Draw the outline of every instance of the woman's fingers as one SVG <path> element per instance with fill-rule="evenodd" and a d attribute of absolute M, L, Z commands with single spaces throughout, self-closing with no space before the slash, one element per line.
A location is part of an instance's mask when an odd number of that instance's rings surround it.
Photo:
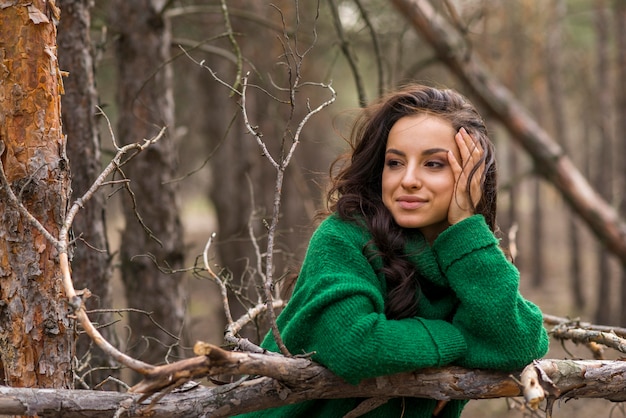
<path fill-rule="evenodd" d="M 478 167 L 472 178 L 471 184 L 469 185 L 472 202 L 475 207 L 480 200 L 482 192 L 481 183 L 484 171 L 485 165 L 480 163 L 483 157 L 484 151 L 478 142 L 470 135 L 467 132 L 463 127 L 458 131 L 463 138 L 464 144 L 466 148 L 466 155 L 468 155 L 468 159 L 463 161 L 464 171 L 468 177 L 470 172 L 474 167 L 478 166 Z"/>
<path fill-rule="evenodd" d="M 456 141 L 461 159 L 460 162 L 450 151 L 448 159 L 456 181 L 455 188 L 455 192 L 449 210 L 449 220 L 451 224 L 459 221 L 474 214 L 472 208 L 476 206 L 480 200 L 481 196 L 481 181 L 484 169 L 484 163 L 480 165 L 472 177 L 470 184 L 468 182 L 469 174 L 474 167 L 480 163 L 484 152 L 479 143 L 462 127 L 455 136 Z M 471 198 L 471 205 L 468 199 L 468 191 Z"/>
<path fill-rule="evenodd" d="M 456 136 L 458 146 L 461 154 L 463 167 L 469 166 L 470 168 L 476 165 L 482 156 L 482 148 L 465 129 L 466 128 L 461 128 L 458 132 Z"/>

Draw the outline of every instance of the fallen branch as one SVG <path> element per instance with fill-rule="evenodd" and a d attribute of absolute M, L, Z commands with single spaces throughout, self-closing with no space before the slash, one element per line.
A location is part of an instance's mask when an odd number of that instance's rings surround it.
<path fill-rule="evenodd" d="M 146 394 L 74 390 L 33 389 L 0 387 L 0 414 L 27 415 L 37 414 L 44 416 L 62 413 L 66 418 L 81 417 L 133 417 L 148 413 L 154 418 L 176 416 L 201 416 L 222 417 L 314 399 L 328 399 L 348 397 L 389 398 L 402 396 L 431 398 L 439 400 L 462 399 L 487 399 L 522 396 L 526 392 L 529 405 L 539 406 L 544 399 L 603 398 L 612 401 L 626 401 L 626 362 L 585 360 L 538 360 L 524 370 L 512 373 L 488 370 L 470 370 L 458 367 L 428 369 L 364 380 L 358 385 L 348 384 L 323 367 L 307 359 L 272 355 L 229 352 L 207 344 L 207 354 L 183 361 L 187 366 L 198 363 L 210 373 L 232 373 L 245 374 L 268 373 L 274 377 L 261 377 L 210 388 L 190 382 L 161 397 L 147 399 Z M 174 379 L 181 371 L 177 362 L 171 365 L 157 367 L 150 373 L 155 380 L 141 382 L 133 390 L 153 388 L 152 383 L 164 380 L 169 372 Z M 535 381 L 532 391 L 524 390 L 520 382 Z"/>
<path fill-rule="evenodd" d="M 554 326 L 571 329 L 576 329 L 593 331 L 597 331 L 605 333 L 612 333 L 622 338 L 626 339 L 626 328 L 611 326 L 594 324 L 576 319 L 565 318 L 543 313 L 544 324 Z"/>
<path fill-rule="evenodd" d="M 535 410 L 544 399 L 548 400 L 547 411 L 550 417 L 552 406 L 556 400 L 565 400 L 581 398 L 601 398 L 616 402 L 626 401 L 626 362 L 622 361 L 582 360 L 540 360 L 526 367 L 521 374 L 521 382 L 525 385 L 523 391 L 526 403 Z"/>
<path fill-rule="evenodd" d="M 622 353 L 626 353 L 626 329 L 612 326 L 597 325 L 575 319 L 564 318 L 551 315 L 543 314 L 544 324 L 553 326 L 549 332 L 551 337 L 562 342 L 570 340 L 575 344 L 581 344 L 586 346 L 591 352 L 594 359 L 599 360 L 605 359 L 604 348 L 611 348 Z"/>
<path fill-rule="evenodd" d="M 171 386 L 177 386 L 186 383 L 191 379 L 217 375 L 252 376 L 262 376 L 258 379 L 237 383 L 243 387 L 261 383 L 265 385 L 265 379 L 270 378 L 275 384 L 276 397 L 264 398 L 267 389 L 253 397 L 251 410 L 244 406 L 250 399 L 237 396 L 229 397 L 230 413 L 239 413 L 316 399 L 355 397 L 382 399 L 401 396 L 422 397 L 440 400 L 461 399 L 480 399 L 523 396 L 530 407 L 536 409 L 544 400 L 548 399 L 549 410 L 556 399 L 589 398 L 602 398 L 613 401 L 626 401 L 626 362 L 593 360 L 537 360 L 519 373 L 511 373 L 489 370 L 470 370 L 457 367 L 449 367 L 441 369 L 424 369 L 419 371 L 364 380 L 358 385 L 350 385 L 323 367 L 306 358 L 285 357 L 271 353 L 266 354 L 226 351 L 210 344 L 197 343 L 194 350 L 198 357 L 156 368 L 146 375 L 144 380 L 132 388 L 131 392 L 144 393 L 141 401 Z"/>

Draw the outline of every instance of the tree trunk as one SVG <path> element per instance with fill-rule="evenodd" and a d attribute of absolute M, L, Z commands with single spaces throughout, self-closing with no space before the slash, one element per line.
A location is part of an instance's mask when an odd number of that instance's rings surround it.
<path fill-rule="evenodd" d="M 575 137 L 571 136 L 570 125 L 567 121 L 565 94 L 562 77 L 563 71 L 563 57 L 565 49 L 563 47 L 563 22 L 566 17 L 567 6 L 564 0 L 552 1 L 549 12 L 551 17 L 548 29 L 546 48 L 544 52 L 545 60 L 545 69 L 548 91 L 547 97 L 552 116 L 553 135 L 555 139 L 563 148 L 564 152 L 569 154 L 572 149 L 578 149 L 575 143 L 571 144 Z M 571 281 L 570 288 L 574 297 L 574 301 L 576 308 L 580 309 L 584 308 L 585 302 L 582 286 L 581 250 L 580 246 L 579 229 L 574 212 L 568 207 L 567 214 L 567 234 L 569 246 L 568 256 L 570 261 L 568 275 Z"/>
<path fill-rule="evenodd" d="M 68 203 L 70 179 L 68 161 L 65 154 L 66 145 L 61 126 L 60 98 L 63 88 L 56 55 L 56 28 L 54 23 L 59 17 L 59 11 L 52 1 L 30 0 L 7 3 L 0 7 L 0 56 L 0 156 L 6 178 L 23 205 L 51 234 L 56 235 L 61 227 Z M 6 384 L 13 386 L 66 388 L 72 385 L 70 366 L 74 350 L 73 343 L 72 321 L 68 317 L 68 305 L 63 293 L 57 251 L 38 230 L 19 214 L 14 204 L 10 203 L 5 190 L 0 190 L 0 352 Z"/>
<path fill-rule="evenodd" d="M 531 283 L 535 288 L 539 288 L 545 284 L 545 271 L 546 253 L 545 248 L 547 244 L 545 237 L 546 226 L 545 219 L 545 212 L 544 185 L 542 180 L 539 175 L 534 175 L 531 182 L 532 192 L 532 209 L 530 222 L 531 226 L 530 247 L 531 277 Z M 539 125 L 542 126 L 546 123 L 546 105 L 545 100 L 539 99 L 545 97 L 546 86 L 544 78 L 534 77 L 531 86 L 532 96 L 537 99 L 531 102 L 530 109 L 535 116 Z M 532 65 L 533 72 L 541 72 L 544 67 L 542 52 L 545 53 L 545 41 L 544 34 L 538 31 L 531 35 L 532 39 L 532 45 L 539 51 Z M 539 173 L 539 168 L 535 163 L 534 170 L 535 174 Z"/>
<path fill-rule="evenodd" d="M 543 210 L 542 185 L 541 179 L 534 177 L 532 185 L 533 200 L 532 207 L 532 217 L 531 222 L 532 228 L 530 257 L 532 261 L 531 274 L 532 283 L 533 287 L 538 288 L 544 284 L 545 275 L 544 260 L 545 249 L 544 233 L 545 227 Z"/>
<path fill-rule="evenodd" d="M 616 31 L 617 54 L 616 61 L 616 81 L 615 92 L 616 124 L 616 132 L 622 133 L 626 131 L 626 0 L 614 0 L 614 19 Z M 620 325 L 626 325 L 626 263 L 621 263 L 621 296 Z M 626 164 L 620 163 L 617 168 L 620 170 L 616 175 L 620 184 L 620 190 L 626 190 Z M 622 139 L 618 143 L 616 150 L 620 156 L 626 155 L 626 141 Z M 619 205 L 622 216 L 626 213 L 626 198 L 622 195 Z"/>
<path fill-rule="evenodd" d="M 125 195 L 124 210 L 126 225 L 122 235 L 120 255 L 123 280 L 129 307 L 143 309 L 147 314 L 134 314 L 129 317 L 131 335 L 129 345 L 131 355 L 153 364 L 164 362 L 168 355 L 177 356 L 181 354 L 177 336 L 182 332 L 184 314 L 182 274 L 161 271 L 181 268 L 184 261 L 183 233 L 179 212 L 178 190 L 173 180 L 176 168 L 174 140 L 174 110 L 171 67 L 168 63 L 170 56 L 170 29 L 159 8 L 165 2 L 156 0 L 112 1 L 111 18 L 112 29 L 117 36 L 116 51 L 118 70 L 117 100 L 119 108 L 118 141 L 125 144 L 154 137 L 162 127 L 167 127 L 166 137 L 134 159 L 123 169 L 133 193 Z"/>
<path fill-rule="evenodd" d="M 599 149 L 596 184 L 596 189 L 605 200 L 612 201 L 612 157 L 611 112 L 611 93 L 612 89 L 609 78 L 609 21 L 606 8 L 605 0 L 595 0 L 594 11 L 596 39 L 596 64 L 594 74 L 596 75 L 595 92 L 594 118 L 597 129 L 597 137 L 602 144 Z M 595 321 L 604 324 L 615 324 L 613 309 L 611 271 L 609 267 L 609 255 L 603 246 L 598 247 L 598 288 Z"/>
<path fill-rule="evenodd" d="M 91 48 L 90 30 L 91 22 L 90 7 L 92 0 L 60 0 L 59 5 L 62 10 L 58 36 L 59 52 L 59 63 L 62 70 L 69 73 L 65 81 L 65 93 L 62 99 L 64 132 L 67 136 L 67 149 L 72 175 L 73 199 L 82 196 L 95 181 L 101 170 L 100 140 L 97 125 L 96 115 L 98 100 L 94 78 L 94 66 Z M 72 267 L 75 287 L 79 289 L 88 288 L 93 296 L 85 301 L 86 309 L 111 308 L 111 269 L 104 213 L 104 194 L 97 192 L 79 212 L 73 223 L 73 233 L 76 238 L 76 245 L 73 252 Z M 118 375 L 111 369 L 113 365 L 111 359 L 94 346 L 87 335 L 83 334 L 77 340 L 76 353 L 77 359 L 82 362 L 88 360 L 84 381 L 91 387 L 99 383 L 109 375 Z M 111 313 L 90 314 L 91 319 L 101 324 L 112 323 Z M 110 342 L 116 341 L 113 327 L 99 328 L 104 337 Z M 94 368 L 109 369 L 90 371 Z"/>
<path fill-rule="evenodd" d="M 510 60 L 511 67 L 508 72 L 510 78 L 506 81 L 522 100 L 528 95 L 524 94 L 528 89 L 529 78 L 528 76 L 529 68 L 528 64 L 529 60 L 529 46 L 526 38 L 521 36 L 528 12 L 526 3 L 520 2 L 510 2 L 508 5 L 512 21 L 510 30 L 511 50 L 516 51 L 517 60 Z M 524 233 L 510 235 L 511 229 L 519 225 L 519 196 L 521 192 L 519 175 L 520 163 L 519 149 L 514 142 L 509 140 L 506 145 L 507 156 L 506 161 L 509 173 L 509 186 L 508 190 L 509 204 L 505 226 L 507 233 L 505 240 L 509 249 L 515 248 L 514 261 L 519 268 L 528 258 L 516 251 L 524 237 Z"/>

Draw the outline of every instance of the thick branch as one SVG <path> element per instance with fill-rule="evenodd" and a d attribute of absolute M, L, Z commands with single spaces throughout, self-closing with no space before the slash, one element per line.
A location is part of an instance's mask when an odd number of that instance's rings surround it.
<path fill-rule="evenodd" d="M 155 400 L 150 409 L 151 417 L 188 416 L 202 416 L 221 417 L 313 399 L 327 399 L 347 397 L 388 398 L 401 396 L 424 397 L 442 400 L 457 399 L 483 399 L 522 396 L 522 388 L 515 379 L 524 379 L 519 371 L 513 374 L 497 371 L 464 369 L 459 367 L 429 369 L 366 380 L 357 385 L 350 385 L 320 366 L 307 360 L 265 355 L 227 352 L 211 346 L 207 356 L 201 356 L 184 362 L 203 364 L 205 368 L 214 359 L 216 372 L 270 373 L 284 382 L 267 377 L 211 388 L 190 384 Z M 37 414 L 41 416 L 88 417 L 111 417 L 123 407 L 125 413 L 118 416 L 138 416 L 147 410 L 150 400 L 135 405 L 142 395 L 116 392 L 33 389 L 0 387 L 0 414 Z M 588 398 L 602 398 L 614 401 L 625 401 L 626 361 L 608 361 L 540 360 L 527 367 L 523 373 L 533 372 L 535 383 L 540 386 L 537 396 L 555 399 Z M 178 366 L 168 365 L 160 370 L 173 373 Z M 535 406 L 541 399 L 528 398 Z"/>
<path fill-rule="evenodd" d="M 626 264 L 626 226 L 612 207 L 600 197 L 564 153 L 560 146 L 539 126 L 531 115 L 499 81 L 487 71 L 486 66 L 473 54 L 467 52 L 463 36 L 439 16 L 427 0 L 392 0 L 396 7 L 433 48 L 438 57 L 470 90 L 472 94 L 501 121 L 511 134 L 530 155 L 534 161 L 537 172 L 554 185 L 569 204 L 588 225 L 597 237 L 621 260 L 622 264 Z"/>

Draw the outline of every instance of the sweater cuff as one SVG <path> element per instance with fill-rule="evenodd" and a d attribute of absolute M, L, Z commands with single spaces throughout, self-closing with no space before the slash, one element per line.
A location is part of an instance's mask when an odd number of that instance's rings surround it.
<path fill-rule="evenodd" d="M 499 242 L 487 225 L 483 215 L 474 215 L 456 224 L 450 226 L 439 235 L 434 242 L 432 248 L 435 253 L 440 266 L 444 274 L 457 261 L 461 259 L 466 255 L 483 248 L 493 245 L 498 245 Z"/>
<path fill-rule="evenodd" d="M 459 329 L 453 325 L 443 320 L 429 320 L 421 318 L 417 318 L 428 332 L 436 348 L 439 357 L 437 367 L 446 366 L 464 356 L 467 350 L 467 345 L 464 337 Z"/>

